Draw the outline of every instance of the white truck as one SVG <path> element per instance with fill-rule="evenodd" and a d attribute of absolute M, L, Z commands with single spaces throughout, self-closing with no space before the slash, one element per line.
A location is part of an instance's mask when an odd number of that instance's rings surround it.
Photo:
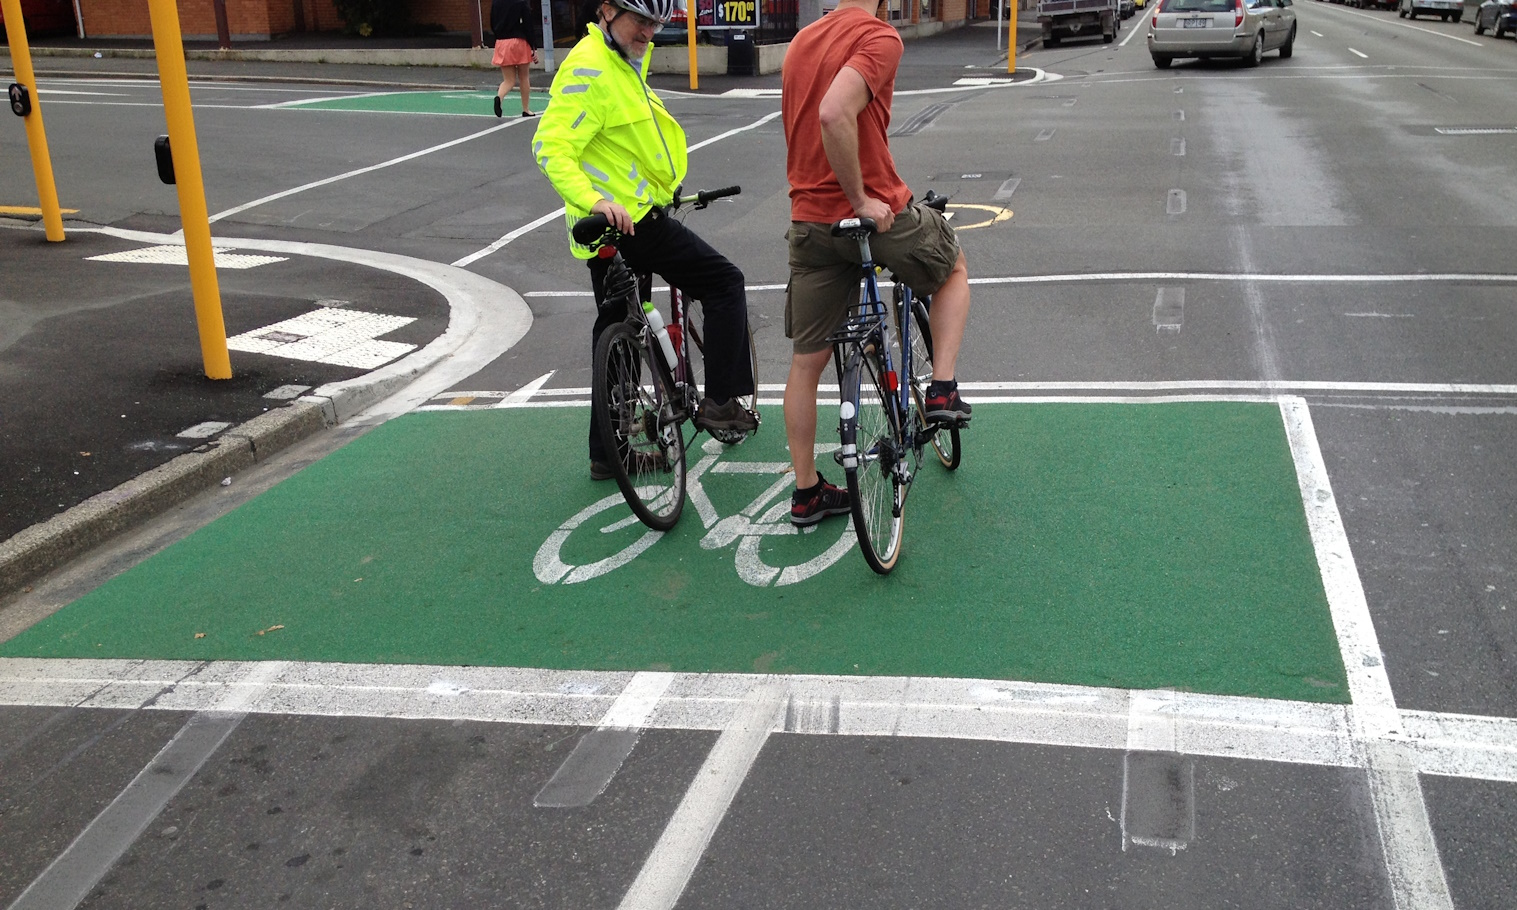
<path fill-rule="evenodd" d="M 1063 39 L 1100 36 L 1104 43 L 1113 42 L 1120 26 L 1119 0 L 1039 0 L 1037 7 L 1038 19 L 1042 27 L 1042 42 L 1045 47 L 1056 47 Z"/>

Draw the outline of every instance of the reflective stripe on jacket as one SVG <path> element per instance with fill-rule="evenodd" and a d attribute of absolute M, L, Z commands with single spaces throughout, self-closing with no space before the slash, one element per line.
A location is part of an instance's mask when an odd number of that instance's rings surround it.
<path fill-rule="evenodd" d="M 577 43 L 564 60 L 551 85 L 549 105 L 540 118 L 533 141 L 533 154 L 538 166 L 565 202 L 567 225 L 587 216 L 595 202 L 602 198 L 621 204 L 637 222 L 655 206 L 670 203 L 687 170 L 687 145 L 684 131 L 644 81 L 653 48 L 650 43 L 639 72 L 608 44 L 603 32 L 592 24 L 589 33 Z M 571 250 L 578 258 L 591 258 L 593 252 L 570 239 Z"/>

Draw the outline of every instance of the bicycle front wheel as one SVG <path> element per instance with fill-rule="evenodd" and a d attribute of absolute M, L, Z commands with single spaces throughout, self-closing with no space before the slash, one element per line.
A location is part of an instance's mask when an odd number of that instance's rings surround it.
<path fill-rule="evenodd" d="M 932 376 L 932 340 L 927 299 L 914 296 L 911 303 L 913 325 L 911 339 L 912 398 L 918 414 L 918 425 L 925 428 L 929 425 L 926 416 L 926 388 Z M 930 436 L 931 445 L 941 464 L 948 470 L 954 470 L 960 465 L 960 432 L 957 426 L 939 427 Z M 903 292 L 897 285 L 895 307 L 898 327 L 902 317 Z"/>
<path fill-rule="evenodd" d="M 845 473 L 850 496 L 853 522 L 861 551 L 871 568 L 882 575 L 891 572 L 900 554 L 903 524 L 904 488 L 896 471 L 897 462 L 905 456 L 900 435 L 896 409 L 878 348 L 855 347 L 849 354 L 842 379 L 842 399 L 840 407 L 840 429 Z"/>
<path fill-rule="evenodd" d="M 679 406 L 662 371 L 656 368 L 638 325 L 619 323 L 606 330 L 596 345 L 593 367 L 591 402 L 593 417 L 621 492 L 637 517 L 648 527 L 662 531 L 671 529 L 679 518 L 686 498 L 686 461 Z"/>

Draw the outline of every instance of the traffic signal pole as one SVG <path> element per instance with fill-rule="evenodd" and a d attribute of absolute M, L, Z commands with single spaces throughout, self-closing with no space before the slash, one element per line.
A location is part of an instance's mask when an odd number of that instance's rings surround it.
<path fill-rule="evenodd" d="M 0 0 L 16 82 L 10 93 L 12 110 L 22 116 L 32 162 L 47 241 L 62 242 L 65 236 L 35 80 L 23 18 L 19 0 Z"/>
<path fill-rule="evenodd" d="M 194 126 L 180 24 L 175 0 L 149 0 L 149 8 L 180 210 L 205 373 L 210 379 L 228 379 L 232 376 L 203 183 L 200 158 Z M 2 0 L 7 3 L 16 3 L 20 0 Z"/>

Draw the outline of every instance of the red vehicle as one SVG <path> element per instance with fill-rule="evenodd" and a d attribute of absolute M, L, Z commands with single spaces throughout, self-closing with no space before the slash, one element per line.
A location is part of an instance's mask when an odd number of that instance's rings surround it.
<path fill-rule="evenodd" d="M 77 27 L 72 0 L 20 0 L 23 20 L 28 36 L 75 33 Z M 0 22 L 3 22 L 3 12 L 0 12 Z"/>

